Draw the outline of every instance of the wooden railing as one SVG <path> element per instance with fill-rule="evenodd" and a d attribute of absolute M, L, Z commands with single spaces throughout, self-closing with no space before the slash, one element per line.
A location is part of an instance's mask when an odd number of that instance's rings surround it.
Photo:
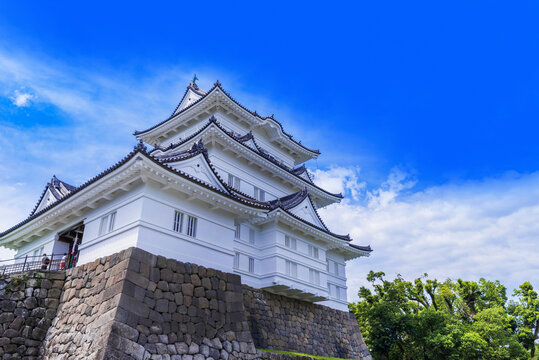
<path fill-rule="evenodd" d="M 4 262 L 15 262 L 13 263 L 4 265 L 0 265 L 0 275 L 7 275 L 26 272 L 29 271 L 33 271 L 64 270 L 75 265 L 71 261 L 71 256 L 68 256 L 65 266 L 61 269 L 60 263 L 64 254 L 52 254 L 49 258 L 50 262 L 47 264 L 42 264 L 42 256 L 26 256 L 23 258 L 4 260 L 0 260 L 0 264 Z"/>

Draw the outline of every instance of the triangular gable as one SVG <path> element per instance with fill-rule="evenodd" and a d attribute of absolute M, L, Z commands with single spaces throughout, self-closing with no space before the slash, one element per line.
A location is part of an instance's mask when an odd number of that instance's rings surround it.
<path fill-rule="evenodd" d="M 59 200 L 52 192 L 50 188 L 47 185 L 47 188 L 39 203 L 33 212 L 33 213 L 38 212 L 44 208 Z"/>
<path fill-rule="evenodd" d="M 177 114 L 187 107 L 191 105 L 205 95 L 205 94 L 202 90 L 198 89 L 198 86 L 194 85 L 191 83 L 188 87 L 182 99 L 177 107 L 174 112 L 173 115 Z"/>
<path fill-rule="evenodd" d="M 253 138 L 250 139 L 243 142 L 243 143 L 252 149 L 256 151 L 258 151 L 258 148 Z"/>
<path fill-rule="evenodd" d="M 300 177 L 311 183 L 312 183 L 312 180 L 308 174 L 307 170 L 306 172 L 305 170 L 304 172 L 298 175 Z"/>
<path fill-rule="evenodd" d="M 59 180 L 54 174 L 51 180 L 46 186 L 37 204 L 34 208 L 30 215 L 32 215 L 37 212 L 43 209 L 61 199 L 67 195 L 75 189 L 75 187 L 64 182 Z"/>
<path fill-rule="evenodd" d="M 282 145 L 289 149 L 296 163 L 301 163 L 318 156 L 320 151 L 307 148 L 298 141 L 294 140 L 291 135 L 285 132 L 281 123 L 270 116 L 262 117 L 254 111 L 250 111 L 238 102 L 223 90 L 220 83 L 217 81 L 213 88 L 207 92 L 201 91 L 197 85 L 194 89 L 191 83 L 188 87 L 185 94 L 180 103 L 176 108 L 171 116 L 163 121 L 143 131 L 135 131 L 135 135 L 138 139 L 151 144 L 156 144 L 164 139 L 160 136 L 172 129 L 170 128 L 177 128 L 183 120 L 179 120 L 177 115 L 196 107 L 200 104 L 208 103 L 213 105 L 215 101 L 220 102 L 225 106 L 231 106 L 239 111 L 239 116 L 251 126 L 260 126 L 266 130 L 270 136 L 275 142 L 278 138 Z M 167 123 L 169 126 L 162 126 Z M 187 96 L 190 94 L 195 96 Z"/>
<path fill-rule="evenodd" d="M 308 196 L 297 205 L 294 207 L 286 210 L 304 220 L 322 229 L 326 229 L 325 225 L 322 222 L 318 216 Z"/>
<path fill-rule="evenodd" d="M 223 185 L 206 160 L 203 154 L 199 154 L 187 159 L 169 163 L 167 165 L 173 168 L 189 175 L 226 192 L 229 192 Z"/>

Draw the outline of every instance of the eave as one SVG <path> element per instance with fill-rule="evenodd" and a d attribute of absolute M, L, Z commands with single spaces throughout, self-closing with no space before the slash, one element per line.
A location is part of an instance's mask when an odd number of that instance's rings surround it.
<path fill-rule="evenodd" d="M 230 211 L 253 217 L 265 216 L 268 206 L 257 202 L 248 200 L 221 190 L 159 162 L 140 148 L 132 152 L 117 164 L 77 188 L 70 194 L 40 211 L 0 234 L 0 246 L 16 249 L 51 231 L 56 230 L 60 227 L 100 206 L 106 201 L 110 201 L 118 195 L 131 190 L 130 185 L 141 181 L 145 183 L 151 181 L 161 184 L 161 190 L 175 189 L 188 194 L 191 199 L 197 198 L 208 203 L 211 208 L 224 208 Z"/>
<path fill-rule="evenodd" d="M 255 219 L 251 220 L 252 223 L 258 225 L 274 222 L 281 222 L 292 227 L 296 230 L 312 236 L 316 239 L 324 241 L 327 245 L 327 250 L 337 251 L 343 254 L 346 260 L 348 260 L 363 256 L 370 256 L 371 250 L 363 250 L 356 247 L 350 246 L 349 241 L 344 240 L 338 235 L 333 234 L 324 229 L 318 227 L 290 213 L 283 209 L 279 208 L 269 212 L 265 218 Z M 366 247 L 366 249 L 370 249 L 370 247 Z"/>
<path fill-rule="evenodd" d="M 205 95 L 195 102 L 158 124 L 146 130 L 135 132 L 137 139 L 142 140 L 148 144 L 156 144 L 176 133 L 186 124 L 193 120 L 199 120 L 216 112 L 216 109 L 222 109 L 226 115 L 233 114 L 250 129 L 257 127 L 264 128 L 270 135 L 270 142 L 278 144 L 287 150 L 295 160 L 296 165 L 311 159 L 316 158 L 320 153 L 319 151 L 310 149 L 301 144 L 299 141 L 293 140 L 291 135 L 285 132 L 280 122 L 271 117 L 263 117 L 255 112 L 249 110 L 235 100 L 227 93 L 222 88 L 220 83 L 216 83 L 212 89 Z"/>
<path fill-rule="evenodd" d="M 310 193 L 314 196 L 313 200 L 317 208 L 321 208 L 334 203 L 341 201 L 343 195 L 330 193 L 304 178 L 300 174 L 296 174 L 285 166 L 272 161 L 263 156 L 245 144 L 239 141 L 232 136 L 215 121 L 210 121 L 198 131 L 184 139 L 180 143 L 172 145 L 165 149 L 156 149 L 150 152 L 153 155 L 168 154 L 175 150 L 177 151 L 185 149 L 193 143 L 202 139 L 206 144 L 211 143 L 213 144 L 217 139 L 221 145 L 225 145 L 232 149 L 239 157 L 240 153 L 249 163 L 254 163 L 269 172 L 272 177 L 279 177 L 285 181 L 291 183 L 299 189 L 308 188 Z"/>

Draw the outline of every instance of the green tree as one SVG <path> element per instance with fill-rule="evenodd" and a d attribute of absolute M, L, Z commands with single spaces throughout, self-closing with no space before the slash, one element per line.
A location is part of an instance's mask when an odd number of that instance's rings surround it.
<path fill-rule="evenodd" d="M 530 293 L 528 287 L 524 291 L 527 295 L 521 298 L 520 307 L 514 306 L 515 316 L 509 315 L 505 307 L 507 302 L 506 288 L 497 281 L 489 281 L 482 279 L 477 282 L 461 280 L 440 282 L 435 279 L 428 279 L 427 274 L 413 281 L 407 281 L 399 275 L 392 282 L 385 279 L 385 273 L 371 271 L 366 278 L 371 284 L 371 288 L 363 287 L 359 290 L 359 302 L 350 304 L 350 310 L 355 314 L 374 359 L 386 360 L 401 359 L 417 359 L 421 360 L 456 359 L 472 360 L 495 359 L 529 359 L 529 354 L 519 341 L 517 328 L 530 335 L 537 327 L 537 320 L 533 331 L 528 331 L 529 327 L 523 320 L 524 315 L 517 315 L 525 312 L 530 320 L 529 311 L 533 299 L 537 299 L 537 294 Z"/>
<path fill-rule="evenodd" d="M 514 315 L 516 320 L 519 339 L 526 349 L 530 351 L 532 358 L 536 355 L 536 342 L 539 338 L 539 299 L 537 291 L 534 290 L 530 282 L 524 282 L 519 288 L 514 291 L 514 296 L 519 300 L 515 302 L 511 302 L 508 308 L 510 314 Z"/>

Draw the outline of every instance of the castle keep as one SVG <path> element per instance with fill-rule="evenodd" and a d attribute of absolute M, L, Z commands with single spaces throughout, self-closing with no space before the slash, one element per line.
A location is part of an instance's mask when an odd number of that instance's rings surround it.
<path fill-rule="evenodd" d="M 57 254 L 77 252 L 78 264 L 83 264 L 129 247 L 138 247 L 151 253 L 201 265 L 240 275 L 245 284 L 284 296 L 322 304 L 346 311 L 346 260 L 369 255 L 370 247 L 353 244 L 349 236 L 336 234 L 328 229 L 318 214 L 317 209 L 341 200 L 342 194 L 333 194 L 314 184 L 304 163 L 318 156 L 319 151 L 308 148 L 284 131 L 282 124 L 272 116 L 262 116 L 245 108 L 224 91 L 218 81 L 207 93 L 191 82 L 180 102 L 170 117 L 147 130 L 134 132 L 140 144 L 121 161 L 80 186 L 74 187 L 53 176 L 31 214 L 26 220 L 0 234 L 0 245 L 17 250 L 17 257 L 21 262 L 28 255 L 40 256 L 43 252 Z M 149 151 L 145 143 L 154 148 Z"/>
<path fill-rule="evenodd" d="M 4 277 L 0 282 L 4 292 L 0 301 L 0 323 L 3 328 L 0 345 L 4 358 L 87 359 L 279 359 L 287 356 L 261 352 L 256 349 L 283 350 L 358 359 L 370 359 L 355 319 L 348 312 L 346 293 L 346 261 L 370 255 L 371 247 L 352 243 L 350 236 L 334 233 L 325 224 L 316 210 L 342 200 L 342 195 L 326 191 L 314 183 L 304 163 L 320 155 L 293 138 L 273 116 L 262 116 L 245 108 L 224 91 L 219 81 L 207 92 L 200 89 L 194 79 L 170 117 L 146 130 L 134 132 L 138 143 L 130 153 L 111 167 L 79 186 L 73 186 L 53 176 L 28 218 L 0 234 L 0 245 L 17 250 L 15 270 L 27 273 L 18 277 Z M 67 272 L 47 271 L 35 275 L 27 269 L 37 269 L 43 252 L 56 257 L 46 270 L 56 270 L 63 254 L 68 253 Z"/>

